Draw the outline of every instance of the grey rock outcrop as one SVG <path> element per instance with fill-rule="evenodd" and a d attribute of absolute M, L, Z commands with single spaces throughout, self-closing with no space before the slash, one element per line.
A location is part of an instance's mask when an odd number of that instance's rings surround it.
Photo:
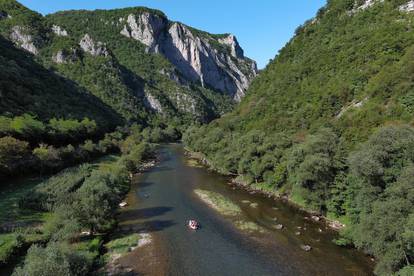
<path fill-rule="evenodd" d="M 158 52 L 158 39 L 162 31 L 168 23 L 166 19 L 157 15 L 152 14 L 147 12 L 145 12 L 138 15 L 130 14 L 127 19 L 128 26 L 126 24 L 121 32 L 121 34 L 127 37 L 132 38 L 139 41 L 147 46 L 147 51 Z"/>
<path fill-rule="evenodd" d="M 58 36 L 64 36 L 62 37 L 68 36 L 68 32 L 64 29 L 61 27 L 57 25 L 53 25 L 52 27 L 52 31 Z"/>
<path fill-rule="evenodd" d="M 159 113 L 163 113 L 163 109 L 161 104 L 157 98 L 156 98 L 152 95 L 148 93 L 146 93 L 145 96 L 145 102 L 146 106 L 150 108 L 152 110 Z"/>
<path fill-rule="evenodd" d="M 82 50 L 87 53 L 91 54 L 93 56 L 109 56 L 109 52 L 104 43 L 100 42 L 96 42 L 88 35 L 90 34 L 85 34 L 83 38 L 81 40 L 79 44 Z"/>
<path fill-rule="evenodd" d="M 166 18 L 152 13 L 144 12 L 138 15 L 130 14 L 127 18 L 127 25 L 123 25 L 120 34 L 129 38 L 139 41 L 147 47 L 147 51 L 162 54 L 174 65 L 184 78 L 192 82 L 199 82 L 204 86 L 229 94 L 235 101 L 240 101 L 248 87 L 251 81 L 257 75 L 257 67 L 255 62 L 245 57 L 243 51 L 234 35 L 220 36 L 221 37 L 195 31 L 183 24 L 178 22 L 169 22 Z M 125 19 L 120 18 L 119 21 L 124 23 Z"/>
<path fill-rule="evenodd" d="M 19 26 L 14 26 L 10 35 L 10 39 L 18 46 L 35 55 L 36 55 L 38 54 L 38 50 L 34 42 L 33 36 L 29 34 L 29 30 L 27 28 Z"/>
<path fill-rule="evenodd" d="M 244 58 L 244 54 L 243 50 L 240 46 L 235 36 L 231 34 L 229 34 L 229 35 L 223 38 L 219 38 L 218 41 L 222 44 L 227 45 L 229 48 L 230 46 L 232 56 L 236 58 Z"/>
<path fill-rule="evenodd" d="M 363 4 L 358 1 L 355 1 L 354 6 L 354 7 L 350 12 L 349 10 L 348 15 L 352 15 L 360 11 L 366 10 L 367 9 L 375 5 L 375 4 L 383 2 L 385 0 L 364 0 Z"/>
<path fill-rule="evenodd" d="M 168 34 L 161 48 L 163 53 L 181 72 L 186 77 L 193 81 L 199 81 L 203 86 L 207 86 L 220 91 L 228 93 L 235 101 L 240 101 L 248 87 L 252 78 L 256 75 L 257 71 L 255 62 L 244 58 L 241 49 L 237 49 L 237 40 L 231 38 L 226 41 L 233 40 L 231 43 L 235 48 L 230 55 L 224 51 L 220 51 L 211 44 L 217 41 L 214 37 L 204 38 L 196 35 L 186 26 L 180 23 L 173 23 L 168 31 Z M 244 72 L 242 70 L 243 67 L 248 69 Z"/>
<path fill-rule="evenodd" d="M 405 12 L 413 12 L 414 10 L 414 0 L 412 0 L 410 1 L 405 4 L 400 6 L 399 9 L 400 11 Z"/>
<path fill-rule="evenodd" d="M 73 62 L 79 59 L 79 53 L 77 49 L 71 49 L 69 53 L 68 52 L 63 50 L 59 50 L 57 53 L 52 56 L 52 59 L 55 63 L 60 64 L 64 64 Z"/>
<path fill-rule="evenodd" d="M 374 5 L 377 0 L 365 0 L 365 2 L 361 5 L 358 7 L 358 9 L 363 10 L 368 8 Z M 379 0 L 381 1 L 383 0 Z"/>
<path fill-rule="evenodd" d="M 176 103 L 178 109 L 183 112 L 192 114 L 193 115 L 197 115 L 198 112 L 196 100 L 195 100 L 189 95 L 181 93 L 182 94 L 176 94 L 174 99 L 171 100 Z"/>

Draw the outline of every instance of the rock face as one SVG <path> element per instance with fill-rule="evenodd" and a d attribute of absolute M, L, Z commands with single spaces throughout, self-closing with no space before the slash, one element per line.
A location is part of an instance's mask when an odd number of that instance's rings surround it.
<path fill-rule="evenodd" d="M 14 26 L 10 35 L 10 38 L 15 44 L 33 54 L 36 55 L 38 54 L 38 50 L 34 43 L 34 39 L 33 39 L 32 35 L 28 34 L 28 29 L 20 26 Z"/>
<path fill-rule="evenodd" d="M 374 5 L 377 0 L 365 0 L 365 3 L 359 6 L 358 9 L 362 9 L 363 10 L 368 8 Z"/>
<path fill-rule="evenodd" d="M 244 58 L 244 53 L 237 40 L 235 36 L 231 34 L 223 38 L 219 38 L 218 41 L 223 44 L 229 46 L 231 49 L 231 53 L 233 57 L 238 58 Z"/>
<path fill-rule="evenodd" d="M 171 100 L 176 103 L 179 110 L 188 113 L 195 115 L 196 115 L 198 110 L 197 109 L 196 102 L 191 96 L 184 94 L 176 94 L 175 97 L 176 98 Z"/>
<path fill-rule="evenodd" d="M 63 50 L 59 50 L 57 53 L 52 56 L 52 60 L 56 63 L 59 64 L 63 64 L 70 63 L 75 61 L 79 58 L 79 54 L 77 49 L 71 49 L 69 53 L 68 52 Z"/>
<path fill-rule="evenodd" d="M 413 12 L 414 10 L 414 0 L 412 0 L 410 1 L 405 4 L 400 6 L 399 9 L 400 11 L 405 12 Z"/>
<path fill-rule="evenodd" d="M 68 36 L 68 32 L 64 29 L 57 25 L 53 25 L 52 27 L 52 31 L 58 36 Z"/>
<path fill-rule="evenodd" d="M 157 99 L 153 96 L 151 94 L 147 93 L 145 96 L 145 102 L 148 107 L 154 111 L 159 113 L 163 113 L 163 110 L 161 104 L 158 99 Z"/>
<path fill-rule="evenodd" d="M 127 24 L 122 27 L 120 34 L 129 38 L 139 41 L 145 45 L 148 52 L 159 53 L 163 54 L 180 72 L 185 78 L 192 82 L 198 82 L 205 86 L 229 94 L 235 101 L 240 101 L 248 87 L 251 81 L 257 74 L 256 62 L 244 57 L 243 51 L 234 35 L 215 36 L 207 33 L 196 31 L 181 23 L 175 22 L 169 22 L 166 18 L 152 13 L 144 12 L 138 15 L 132 14 L 128 15 L 127 19 L 123 18 L 118 19 L 121 23 L 126 21 Z"/>
<path fill-rule="evenodd" d="M 109 52 L 108 50 L 102 42 L 97 42 L 95 43 L 93 39 L 88 35 L 90 34 L 85 34 L 83 38 L 81 40 L 79 44 L 83 51 L 92 55 L 93 56 L 109 56 Z"/>
<path fill-rule="evenodd" d="M 166 19 L 157 15 L 152 14 L 147 12 L 145 12 L 135 16 L 134 14 L 130 14 L 127 19 L 128 26 L 126 24 L 121 32 L 122 35 L 132 38 L 141 42 L 147 46 L 147 51 L 158 52 L 158 47 L 157 42 L 158 38 L 162 31 L 168 23 Z"/>
<path fill-rule="evenodd" d="M 361 4 L 360 2 L 356 1 L 355 0 L 354 7 L 349 13 L 349 15 L 351 15 L 356 13 L 359 11 L 365 10 L 373 6 L 374 4 L 379 3 L 385 1 L 383 0 L 366 0 Z"/>

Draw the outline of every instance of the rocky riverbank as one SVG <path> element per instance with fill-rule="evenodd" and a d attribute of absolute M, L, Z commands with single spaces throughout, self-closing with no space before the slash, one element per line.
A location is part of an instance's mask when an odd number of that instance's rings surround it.
<path fill-rule="evenodd" d="M 229 176 L 229 180 L 228 184 L 235 188 L 243 190 L 251 194 L 259 194 L 266 197 L 270 198 L 274 200 L 283 200 L 287 204 L 291 205 L 305 213 L 305 218 L 317 222 L 321 223 L 325 223 L 331 230 L 339 231 L 347 226 L 346 225 L 336 220 L 332 220 L 313 210 L 307 209 L 306 207 L 299 204 L 293 201 L 289 196 L 281 194 L 274 190 L 266 189 L 262 186 L 256 185 L 251 185 L 243 181 L 243 176 L 239 175 L 231 175 L 225 174 L 214 167 L 209 160 L 205 158 L 204 154 L 197 152 L 192 152 L 189 148 L 185 148 L 185 155 L 192 160 L 190 163 L 194 163 L 195 160 L 200 164 L 216 172 Z"/>

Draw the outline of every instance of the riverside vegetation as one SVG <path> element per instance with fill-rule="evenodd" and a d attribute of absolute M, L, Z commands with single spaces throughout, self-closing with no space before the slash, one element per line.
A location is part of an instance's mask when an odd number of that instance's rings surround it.
<path fill-rule="evenodd" d="M 342 238 L 335 241 L 342 246 L 352 244 L 377 258 L 375 273 L 382 275 L 413 275 L 414 239 L 413 231 L 414 211 L 413 160 L 414 132 L 412 103 L 414 83 L 412 78 L 413 68 L 413 13 L 406 10 L 403 5 L 409 1 L 375 1 L 331 0 L 318 13 L 316 17 L 297 29 L 294 37 L 252 83 L 246 96 L 234 111 L 207 125 L 189 129 L 184 136 L 184 141 L 192 151 L 201 153 L 213 168 L 223 173 L 238 176 L 239 182 L 281 195 L 288 195 L 291 200 L 304 207 L 345 223 L 346 227 L 341 232 Z"/>
<path fill-rule="evenodd" d="M 14 275 L 69 275 L 84 275 L 103 264 L 104 260 L 101 255 L 105 234 L 110 232 L 116 224 L 115 213 L 122 198 L 130 188 L 130 173 L 138 170 L 146 160 L 153 158 L 154 145 L 137 128 L 132 128 L 124 133 L 119 134 L 120 139 L 113 144 L 122 155 L 112 155 L 93 163 L 87 163 L 67 169 L 48 178 L 30 190 L 19 199 L 17 216 L 13 218 L 12 223 L 13 232 L 0 234 L 2 241 L 0 245 L 0 263 L 5 264 L 30 246 L 23 263 L 15 269 Z M 33 221 L 27 220 L 28 212 L 31 218 L 39 218 Z"/>

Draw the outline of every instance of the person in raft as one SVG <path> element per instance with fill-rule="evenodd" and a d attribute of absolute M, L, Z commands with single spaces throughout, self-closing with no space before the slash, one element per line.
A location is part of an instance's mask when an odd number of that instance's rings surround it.
<path fill-rule="evenodd" d="M 189 228 L 195 230 L 197 230 L 199 227 L 199 225 L 197 221 L 195 220 L 189 220 L 188 225 Z"/>

